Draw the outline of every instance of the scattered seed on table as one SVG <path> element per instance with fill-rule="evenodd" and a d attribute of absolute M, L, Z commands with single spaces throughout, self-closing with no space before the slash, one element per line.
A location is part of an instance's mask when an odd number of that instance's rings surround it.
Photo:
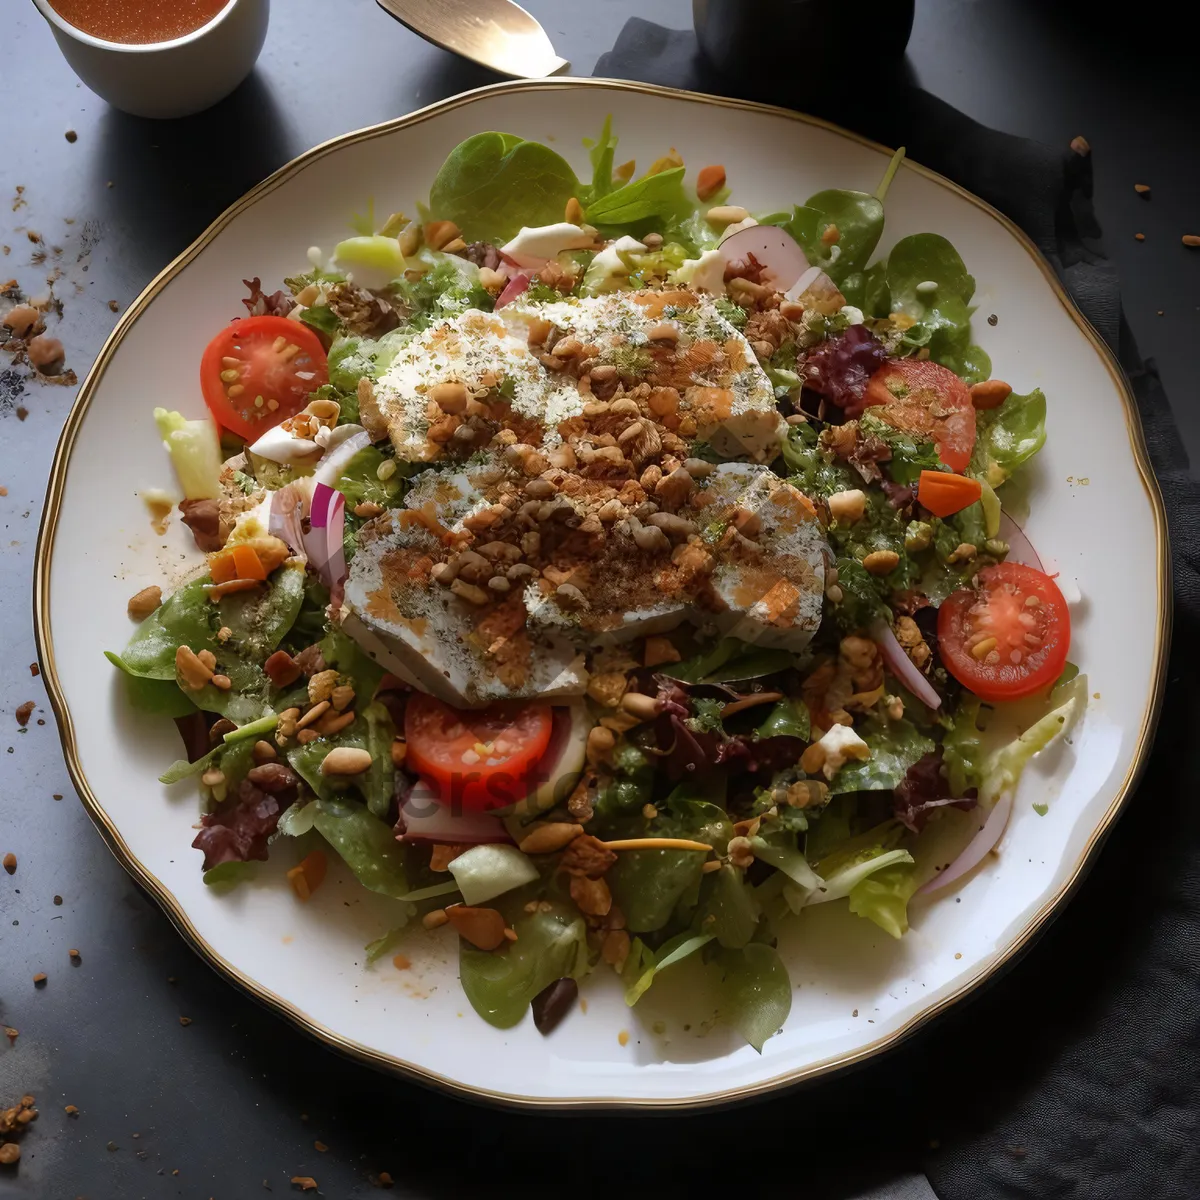
<path fill-rule="evenodd" d="M 291 1178 L 291 1183 L 304 1191 L 315 1190 L 318 1185 L 312 1176 L 306 1177 L 296 1176 Z"/>
<path fill-rule="evenodd" d="M 1191 234 L 1187 234 L 1182 237 L 1182 242 L 1185 246 L 1192 247 L 1200 247 L 1200 236 Z"/>
<path fill-rule="evenodd" d="M 53 896 L 53 903 L 57 906 L 61 906 L 63 902 L 62 896 L 58 895 Z"/>
<path fill-rule="evenodd" d="M 1135 240 L 1141 242 L 1145 240 L 1145 235 L 1139 232 L 1134 234 Z"/>
<path fill-rule="evenodd" d="M 60 794 L 52 794 L 52 798 L 57 801 L 61 801 L 64 797 Z"/>
<path fill-rule="evenodd" d="M 75 948 L 71 948 L 68 952 L 71 959 L 77 961 L 81 959 L 80 951 Z"/>
<path fill-rule="evenodd" d="M 314 1142 L 314 1149 L 318 1152 L 324 1153 L 328 1151 L 328 1146 L 324 1143 L 318 1140 Z"/>
<path fill-rule="evenodd" d="M 118 1150 L 119 1146 L 113 1141 L 109 1141 L 106 1146 L 106 1149 L 110 1152 L 114 1152 Z"/>
<path fill-rule="evenodd" d="M 185 1027 L 190 1025 L 192 1023 L 192 1019 L 188 1017 L 184 1016 L 180 1016 L 179 1021 L 180 1025 Z"/>
<path fill-rule="evenodd" d="M 65 137 L 68 143 L 75 143 L 78 138 L 77 132 L 73 129 L 69 129 L 65 131 Z"/>
<path fill-rule="evenodd" d="M 19 1031 L 15 1028 L 6 1026 L 4 1029 L 4 1035 L 9 1041 L 11 1045 L 15 1045 L 15 1042 L 19 1035 Z"/>
<path fill-rule="evenodd" d="M 1150 195 L 1151 190 L 1149 185 L 1142 183 L 1135 183 L 1134 188 L 1135 192 L 1148 199 Z"/>
<path fill-rule="evenodd" d="M 384 1188 L 389 1188 L 393 1186 L 393 1179 L 389 1173 L 385 1171 L 379 1173 L 378 1178 L 379 1185 Z"/>
<path fill-rule="evenodd" d="M 17 860 L 14 853 L 8 851 L 3 858 L 3 867 L 10 875 L 15 873 L 17 865 Z"/>
<path fill-rule="evenodd" d="M 39 666 L 36 662 L 30 663 L 30 670 L 31 676 L 36 677 L 40 674 L 40 670 Z M 1 494 L 7 494 L 5 492 Z"/>
<path fill-rule="evenodd" d="M 18 724 L 22 727 L 26 726 L 35 706 L 35 702 L 31 700 L 22 703 L 17 708 L 15 713 Z"/>
<path fill-rule="evenodd" d="M 43 986 L 47 979 L 47 974 L 43 972 L 34 973 L 33 980 L 35 986 Z"/>
<path fill-rule="evenodd" d="M 79 1111 L 78 1107 L 72 1104 L 69 1104 L 65 1106 L 64 1110 L 67 1115 L 72 1117 L 76 1117 L 79 1115 Z"/>

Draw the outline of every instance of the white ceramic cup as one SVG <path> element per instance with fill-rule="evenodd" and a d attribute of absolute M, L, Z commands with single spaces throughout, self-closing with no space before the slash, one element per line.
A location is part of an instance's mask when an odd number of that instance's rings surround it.
<path fill-rule="evenodd" d="M 156 118 L 180 117 L 206 109 L 233 91 L 250 74 L 262 47 L 268 26 L 269 0 L 230 0 L 211 21 L 183 37 L 159 43 L 131 44 L 106 41 L 86 33 L 64 20 L 47 0 L 33 1 L 49 25 L 67 62 L 86 85 L 113 106 L 133 115 Z"/>

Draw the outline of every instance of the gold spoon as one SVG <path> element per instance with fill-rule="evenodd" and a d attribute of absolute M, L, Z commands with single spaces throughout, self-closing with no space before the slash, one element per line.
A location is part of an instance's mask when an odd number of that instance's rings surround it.
<path fill-rule="evenodd" d="M 538 21 L 512 0 L 398 0 L 376 0 L 382 8 L 411 30 L 436 45 L 505 75 L 519 78 L 548 76 L 568 66 L 569 62 L 557 56 L 548 36 Z"/>

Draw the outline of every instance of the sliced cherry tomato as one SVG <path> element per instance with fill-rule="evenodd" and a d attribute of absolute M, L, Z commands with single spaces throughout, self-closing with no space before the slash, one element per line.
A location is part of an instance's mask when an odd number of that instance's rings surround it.
<path fill-rule="evenodd" d="M 928 360 L 903 359 L 888 362 L 871 377 L 864 394 L 864 403 L 869 406 L 887 406 L 878 415 L 896 428 L 931 437 L 937 445 L 940 460 L 953 471 L 961 472 L 968 466 L 975 443 L 976 433 L 975 410 L 966 384 L 947 368 Z"/>
<path fill-rule="evenodd" d="M 444 805 L 473 812 L 504 807 L 524 798 L 541 780 L 536 777 L 535 766 L 549 745 L 552 727 L 552 708 L 543 704 L 498 704 L 482 710 L 457 710 L 422 692 L 410 696 L 404 713 L 408 763 L 437 789 Z"/>
<path fill-rule="evenodd" d="M 999 702 L 1018 699 L 1052 685 L 1064 669 L 1070 642 L 1070 618 L 1066 601 L 1052 578 L 1028 565 L 1008 562 L 981 570 L 977 576 L 978 586 L 959 590 L 945 600 L 938 613 L 938 642 L 943 663 L 960 683 L 985 701 Z"/>
<path fill-rule="evenodd" d="M 327 359 L 317 334 L 300 322 L 265 314 L 235 321 L 213 338 L 204 352 L 201 365 L 201 384 L 205 400 L 217 424 L 252 443 L 272 427 L 305 408 L 310 393 L 328 382 Z"/>

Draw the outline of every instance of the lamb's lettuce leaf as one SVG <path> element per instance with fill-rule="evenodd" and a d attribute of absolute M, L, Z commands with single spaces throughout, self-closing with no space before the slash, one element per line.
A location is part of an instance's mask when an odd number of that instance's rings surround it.
<path fill-rule="evenodd" d="M 561 221 L 567 201 L 579 193 L 580 185 L 571 168 L 562 157 L 545 146 L 513 135 L 493 131 L 476 134 L 454 147 L 436 175 L 430 192 L 429 209 L 432 218 L 455 221 L 466 241 L 506 242 L 524 226 L 534 227 Z"/>
<path fill-rule="evenodd" d="M 998 408 L 978 412 L 976 416 L 977 435 L 969 471 L 995 488 L 1004 483 L 1016 469 L 1035 455 L 1045 443 L 1046 398 L 1039 388 L 1026 395 L 1010 394 Z"/>
<path fill-rule="evenodd" d="M 554 904 L 548 912 L 522 913 L 511 924 L 518 938 L 502 953 L 480 951 L 465 940 L 460 940 L 460 980 L 465 994 L 478 1015 L 497 1028 L 509 1028 L 521 1020 L 533 999 L 546 987 L 560 978 L 581 979 L 589 970 L 586 923 L 578 913 L 564 905 Z"/>
<path fill-rule="evenodd" d="M 722 950 L 716 960 L 722 973 L 719 991 L 719 1010 L 723 1019 L 734 1026 L 750 1045 L 760 1054 L 766 1041 L 778 1031 L 789 1015 L 792 1001 L 792 987 L 786 968 L 776 948 L 761 942 L 752 942 L 738 950 Z"/>

